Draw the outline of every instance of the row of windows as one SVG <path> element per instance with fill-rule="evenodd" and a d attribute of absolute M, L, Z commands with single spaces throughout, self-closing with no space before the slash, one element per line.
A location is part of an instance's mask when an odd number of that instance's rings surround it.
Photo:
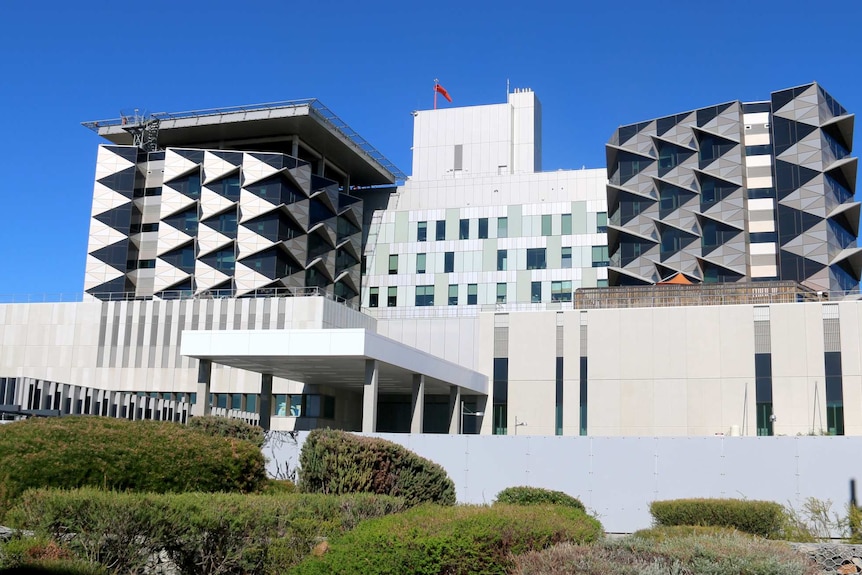
<path fill-rule="evenodd" d="M 546 248 L 529 248 L 527 252 L 526 270 L 547 269 Z M 605 267 L 609 265 L 608 251 L 607 246 L 592 246 L 592 267 Z M 561 269 L 568 269 L 572 268 L 572 247 L 561 247 Z M 508 249 L 497 250 L 497 271 L 508 271 Z M 444 252 L 444 268 L 443 273 L 453 273 L 455 266 L 455 252 Z M 427 273 L 427 253 L 417 253 L 416 258 L 416 273 Z M 398 274 L 398 268 L 399 254 L 390 254 L 389 259 L 388 274 L 393 275 Z"/>
<path fill-rule="evenodd" d="M 550 302 L 572 302 L 572 280 L 561 280 L 551 282 Z M 421 285 L 415 287 L 415 295 L 414 306 L 421 307 L 434 305 L 435 291 L 435 285 Z M 459 305 L 459 284 L 449 284 L 447 294 L 447 305 L 452 306 Z M 539 303 L 543 301 L 542 296 L 543 281 L 531 282 L 531 303 Z M 496 284 L 496 303 L 507 303 L 508 283 L 501 282 Z M 466 305 L 476 305 L 478 301 L 478 284 L 468 284 Z M 371 287 L 369 291 L 369 307 L 374 308 L 380 307 L 380 287 Z M 386 287 L 387 295 L 386 307 L 397 307 L 397 286 Z M 607 287 L 607 280 L 598 280 L 599 287 Z"/>
<path fill-rule="evenodd" d="M 458 227 L 458 239 L 463 240 L 470 239 L 470 219 L 460 219 Z M 552 236 L 552 215 L 546 214 L 541 216 L 541 236 Z M 561 214 L 561 235 L 572 235 L 572 214 Z M 497 238 L 508 238 L 508 217 L 497 217 Z M 489 218 L 478 218 L 478 239 L 489 239 Z M 435 233 L 434 238 L 438 241 L 446 240 L 446 220 L 436 220 L 434 224 Z M 418 221 L 417 226 L 417 241 L 422 242 L 428 241 L 428 221 Z M 596 217 L 597 225 L 597 233 L 605 233 L 607 229 L 607 212 L 599 212 Z"/>

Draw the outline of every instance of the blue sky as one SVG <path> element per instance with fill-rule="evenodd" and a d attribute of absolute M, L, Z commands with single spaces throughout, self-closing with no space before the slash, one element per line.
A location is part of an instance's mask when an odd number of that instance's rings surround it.
<path fill-rule="evenodd" d="M 4 0 L 0 5 L 0 20 L 6 24 L 0 41 L 0 107 L 5 113 L 0 130 L 0 194 L 5 208 L 0 233 L 0 294 L 81 293 L 98 136 L 79 125 L 81 121 L 118 117 L 120 110 L 174 111 L 317 97 L 405 172 L 411 169 L 412 110 L 431 108 L 433 79 L 438 77 L 458 106 L 504 102 L 506 86 L 533 88 L 543 104 L 543 169 L 604 167 L 604 144 L 616 126 L 730 100 L 762 100 L 775 90 L 817 80 L 851 112 L 862 111 L 862 33 L 862 2 L 839 0 L 824 4 L 802 0 L 618 2 L 481 2 L 438 0 L 425 2 L 320 0 L 312 2 L 260 1 L 34 1 Z"/>

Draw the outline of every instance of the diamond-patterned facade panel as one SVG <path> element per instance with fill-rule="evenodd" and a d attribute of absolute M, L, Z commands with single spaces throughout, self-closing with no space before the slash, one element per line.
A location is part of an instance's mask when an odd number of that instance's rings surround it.
<path fill-rule="evenodd" d="M 815 83 L 771 94 L 770 140 L 774 149 L 769 178 L 762 167 L 746 168 L 742 134 L 751 127 L 744 124 L 744 103 L 733 102 L 623 127 L 614 133 L 608 146 L 608 203 L 615 211 L 608 216 L 612 224 L 632 232 L 610 234 L 611 280 L 620 283 L 637 283 L 662 277 L 669 270 L 681 271 L 708 281 L 750 281 L 751 241 L 746 232 L 732 233 L 730 229 L 747 230 L 748 217 L 746 178 L 751 178 L 761 199 L 769 180 L 778 205 L 773 216 L 780 246 L 779 279 L 794 280 L 815 289 L 843 290 L 855 287 L 861 272 L 847 265 L 829 267 L 828 258 L 846 245 L 850 234 L 855 249 L 858 225 L 847 225 L 846 218 L 827 226 L 824 219 L 843 203 L 853 202 L 856 162 L 847 158 L 847 142 L 852 142 L 852 124 L 844 119 L 848 113 Z M 679 193 L 656 197 L 656 181 L 660 189 L 662 181 L 693 190 L 697 198 L 690 199 Z M 722 225 L 723 233 L 702 238 L 703 230 L 695 219 L 707 216 Z M 833 192 L 822 174 L 830 169 L 849 192 Z M 658 204 L 646 207 L 638 194 L 655 196 Z M 645 250 L 643 237 L 655 238 L 659 245 Z M 689 157 L 679 150 L 694 146 L 699 151 Z M 694 234 L 695 240 L 680 239 L 680 233 Z M 620 213 L 638 214 L 623 222 Z"/>

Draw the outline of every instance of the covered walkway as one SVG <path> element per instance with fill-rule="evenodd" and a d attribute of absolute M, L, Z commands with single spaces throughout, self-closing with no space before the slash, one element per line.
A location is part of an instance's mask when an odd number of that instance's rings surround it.
<path fill-rule="evenodd" d="M 249 330 L 183 331 L 181 349 L 183 355 L 199 359 L 198 398 L 209 398 L 212 364 L 216 363 L 261 374 L 260 425 L 265 429 L 270 429 L 272 409 L 272 377 L 278 377 L 313 385 L 324 385 L 362 392 L 362 433 L 376 432 L 379 393 L 403 393 L 412 395 L 410 433 L 422 433 L 426 394 L 449 394 L 449 433 L 461 433 L 462 394 L 488 397 L 488 381 L 487 376 L 364 329 L 290 329 L 285 330 Z M 198 403 L 206 409 L 208 401 Z"/>

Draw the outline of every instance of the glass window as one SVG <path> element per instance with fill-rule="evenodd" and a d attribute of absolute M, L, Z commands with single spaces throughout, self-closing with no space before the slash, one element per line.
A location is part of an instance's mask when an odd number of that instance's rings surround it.
<path fill-rule="evenodd" d="M 426 273 L 426 253 L 418 253 L 416 257 L 416 273 Z"/>
<path fill-rule="evenodd" d="M 286 416 L 288 412 L 287 401 L 287 395 L 283 394 L 277 394 L 273 396 L 273 405 L 274 415 L 279 416 Z"/>
<path fill-rule="evenodd" d="M 551 287 L 551 300 L 557 302 L 563 301 L 568 302 L 572 301 L 572 283 L 569 279 L 564 281 L 553 281 Z"/>
<path fill-rule="evenodd" d="M 535 248 L 533 249 L 527 249 L 527 270 L 538 269 L 546 269 L 546 248 Z"/>
<path fill-rule="evenodd" d="M 231 395 L 231 409 L 236 410 L 242 410 L 242 394 L 235 393 Z"/>
<path fill-rule="evenodd" d="M 477 284 L 468 284 L 467 297 L 467 305 L 477 305 Z"/>
<path fill-rule="evenodd" d="M 505 304 L 507 299 L 507 283 L 497 283 L 496 290 L 496 303 L 501 304 Z"/>
<path fill-rule="evenodd" d="M 488 239 L 488 218 L 479 218 L 478 223 L 478 239 Z"/>
<path fill-rule="evenodd" d="M 427 221 L 420 221 L 417 225 L 417 241 L 421 242 L 425 242 L 427 239 Z"/>
<path fill-rule="evenodd" d="M 435 238 L 439 241 L 441 240 L 445 240 L 446 230 L 446 224 L 445 220 L 437 220 L 436 223 L 436 234 Z"/>
<path fill-rule="evenodd" d="M 608 287 L 608 280 L 606 279 L 597 279 L 597 287 Z"/>
<path fill-rule="evenodd" d="M 507 250 L 497 250 L 497 271 L 505 271 L 507 268 Z"/>
<path fill-rule="evenodd" d="M 572 214 L 561 214 L 561 233 L 564 235 L 572 235 Z"/>
<path fill-rule="evenodd" d="M 548 236 L 552 235 L 552 215 L 541 215 L 541 231 L 543 236 Z"/>
<path fill-rule="evenodd" d="M 450 284 L 448 290 L 448 305 L 458 305 L 458 284 Z"/>
<path fill-rule="evenodd" d="M 434 285 L 424 285 L 422 286 L 416 286 L 415 302 L 415 306 L 432 306 L 434 303 Z"/>
<path fill-rule="evenodd" d="M 592 267 L 605 267 L 609 265 L 608 248 L 607 246 L 592 246 Z"/>
<path fill-rule="evenodd" d="M 531 303 L 538 303 L 542 301 L 542 281 L 535 281 L 531 283 Z"/>
<path fill-rule="evenodd" d="M 506 217 L 502 217 L 497 219 L 497 238 L 508 238 L 508 221 Z"/>
<path fill-rule="evenodd" d="M 597 233 L 606 233 L 607 229 L 608 219 L 607 212 L 597 212 L 596 217 Z"/>
<path fill-rule="evenodd" d="M 445 252 L 444 257 L 444 272 L 449 273 L 454 272 L 454 256 L 455 256 L 454 252 Z"/>
<path fill-rule="evenodd" d="M 570 269 L 572 266 L 572 247 L 561 247 L 561 267 L 565 269 Z"/>
<path fill-rule="evenodd" d="M 376 308 L 379 304 L 379 287 L 371 287 L 369 294 L 369 307 Z"/>
<path fill-rule="evenodd" d="M 393 254 L 389 256 L 389 275 L 396 275 L 398 272 L 398 254 Z"/>
<path fill-rule="evenodd" d="M 302 407 L 303 396 L 298 394 L 289 396 L 289 409 L 288 414 L 293 417 L 299 417 L 303 416 L 303 412 Z"/>
<path fill-rule="evenodd" d="M 459 239 L 466 240 L 464 239 L 469 239 L 469 219 L 461 219 L 459 222 Z"/>
<path fill-rule="evenodd" d="M 397 307 L 397 286 L 392 286 L 388 287 L 387 294 L 387 307 Z"/>

